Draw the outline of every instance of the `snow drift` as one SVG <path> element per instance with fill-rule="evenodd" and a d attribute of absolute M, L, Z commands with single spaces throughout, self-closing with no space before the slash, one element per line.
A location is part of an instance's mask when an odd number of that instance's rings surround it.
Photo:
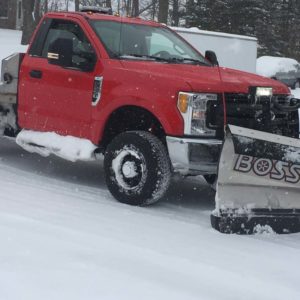
<path fill-rule="evenodd" d="M 88 140 L 74 137 L 70 136 L 61 136 L 53 132 L 37 132 L 23 129 L 18 135 L 16 139 L 17 144 L 27 151 L 33 153 L 37 153 L 44 157 L 46 157 L 52 154 L 67 160 L 74 162 L 80 160 L 86 161 L 95 159 L 94 152 L 97 147 Z"/>

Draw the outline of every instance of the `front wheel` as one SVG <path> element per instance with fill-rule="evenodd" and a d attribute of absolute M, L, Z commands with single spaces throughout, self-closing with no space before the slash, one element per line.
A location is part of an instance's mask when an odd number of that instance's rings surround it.
<path fill-rule="evenodd" d="M 105 153 L 104 163 L 106 182 L 109 190 L 114 197 L 119 201 L 126 204 L 143 206 L 153 204 L 162 198 L 169 187 L 171 176 L 171 167 L 166 148 L 160 140 L 151 133 L 140 131 L 133 131 L 119 134 L 108 146 Z"/>

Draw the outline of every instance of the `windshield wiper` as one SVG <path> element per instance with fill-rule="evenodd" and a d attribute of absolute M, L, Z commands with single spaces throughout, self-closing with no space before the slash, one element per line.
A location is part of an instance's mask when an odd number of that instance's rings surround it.
<path fill-rule="evenodd" d="M 144 59 L 150 59 L 158 61 L 171 62 L 170 59 L 163 58 L 155 56 L 147 55 L 131 54 L 122 54 L 124 55 L 120 55 L 119 58 L 134 57 Z"/>
<path fill-rule="evenodd" d="M 180 58 L 174 57 L 170 59 L 173 60 L 180 62 L 188 61 L 193 62 L 197 64 L 202 65 L 209 66 L 209 64 L 203 61 L 197 60 L 198 59 L 188 58 Z"/>
<path fill-rule="evenodd" d="M 209 66 L 209 64 L 199 60 L 191 58 L 180 58 L 176 57 L 164 58 L 156 56 L 150 55 L 129 54 L 128 54 L 118 56 L 121 58 L 132 57 L 144 59 L 148 59 L 170 63 L 181 63 L 185 61 L 188 61 L 193 62 L 199 65 L 202 65 Z"/>

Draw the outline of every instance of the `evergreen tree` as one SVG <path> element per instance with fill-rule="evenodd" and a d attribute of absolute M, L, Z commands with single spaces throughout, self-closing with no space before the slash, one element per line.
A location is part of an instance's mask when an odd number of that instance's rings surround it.
<path fill-rule="evenodd" d="M 187 0 L 186 5 L 186 14 L 185 19 L 188 27 L 198 27 L 205 30 L 219 31 L 258 37 L 258 50 L 259 56 L 263 55 L 286 56 L 300 59 L 300 0 L 233 0 Z"/>

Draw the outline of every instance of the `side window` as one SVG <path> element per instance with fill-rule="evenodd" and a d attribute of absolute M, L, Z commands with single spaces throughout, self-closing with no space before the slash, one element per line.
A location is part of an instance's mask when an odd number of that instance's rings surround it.
<path fill-rule="evenodd" d="M 42 48 L 41 55 L 44 58 L 49 58 L 49 52 L 52 56 L 50 58 L 57 57 L 63 58 L 64 59 L 56 62 L 52 61 L 53 65 L 54 64 L 60 65 L 64 67 L 68 67 L 78 69 L 85 71 L 90 71 L 95 66 L 96 60 L 96 55 L 94 49 L 79 25 L 73 22 L 62 20 L 53 20 L 48 32 Z"/>
<path fill-rule="evenodd" d="M 52 20 L 53 19 L 46 18 L 41 24 L 37 32 L 35 37 L 30 46 L 29 53 L 30 56 L 36 57 L 40 57 L 42 52 L 42 48 L 44 44 L 45 39 L 50 26 L 51 26 Z"/>

